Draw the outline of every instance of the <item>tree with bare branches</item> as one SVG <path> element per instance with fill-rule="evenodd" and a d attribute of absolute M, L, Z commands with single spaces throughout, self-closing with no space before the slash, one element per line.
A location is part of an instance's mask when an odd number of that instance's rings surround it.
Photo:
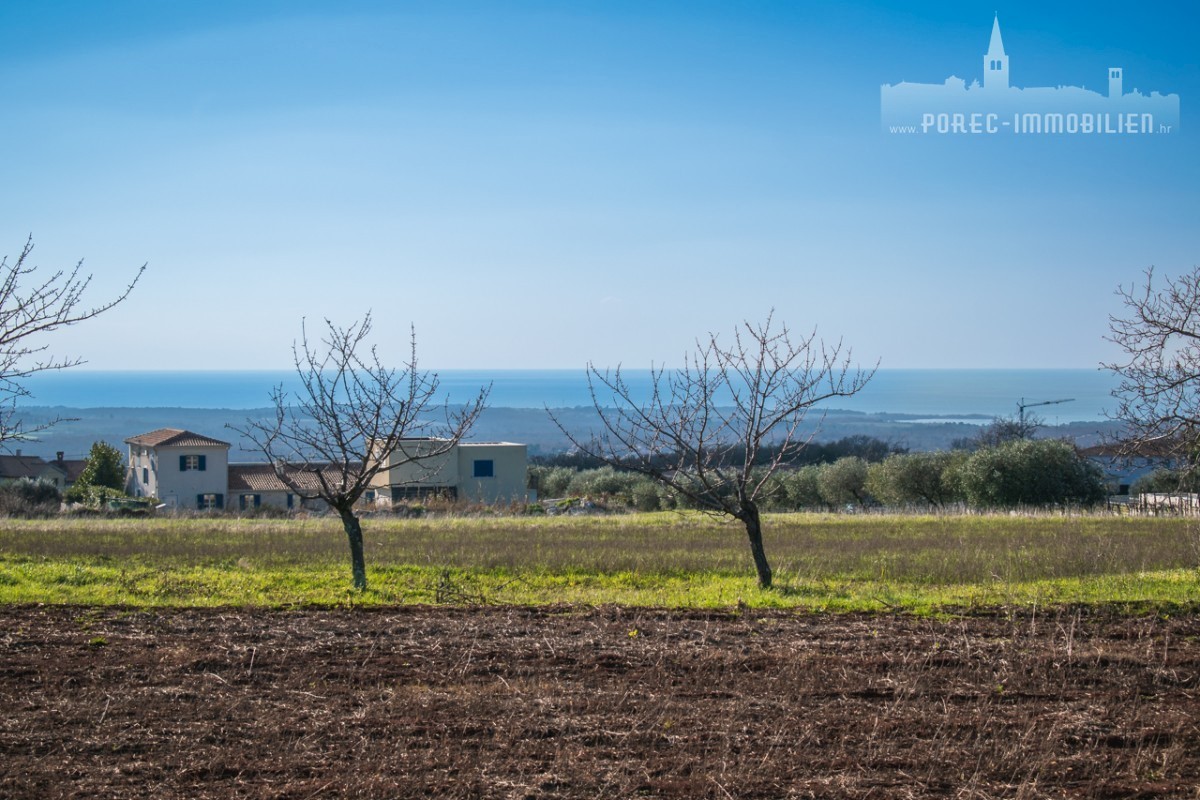
<path fill-rule="evenodd" d="M 16 407 L 19 400 L 30 395 L 25 380 L 38 373 L 65 369 L 85 363 L 82 358 L 45 355 L 49 345 L 42 340 L 43 335 L 93 318 L 113 308 L 128 297 L 147 266 L 142 266 L 121 293 L 115 298 L 97 305 L 84 304 L 93 275 L 82 273 L 82 260 L 69 270 L 59 270 L 39 277 L 37 266 L 31 263 L 33 240 L 29 237 L 16 260 L 10 263 L 7 256 L 0 260 L 0 445 L 8 441 L 24 439 L 62 420 L 57 419 L 26 429 L 17 415 Z"/>
<path fill-rule="evenodd" d="M 641 397 L 619 368 L 601 371 L 590 363 L 587 370 L 590 392 L 602 426 L 588 438 L 558 426 L 577 448 L 612 465 L 648 476 L 700 510 L 740 521 L 746 530 L 760 587 L 770 588 L 774 576 L 764 550 L 759 503 L 775 472 L 795 461 L 812 437 L 801 429 L 809 411 L 824 400 L 855 395 L 866 385 L 876 370 L 852 366 L 851 352 L 839 342 L 830 346 L 817 338 L 816 332 L 794 338 L 786 325 L 774 326 L 773 312 L 761 326 L 744 321 L 728 342 L 711 333 L 686 355 L 682 369 L 652 368 L 649 397 Z"/>
<path fill-rule="evenodd" d="M 467 434 L 486 405 L 489 388 L 483 388 L 473 400 L 456 409 L 445 403 L 440 423 L 432 418 L 440 385 L 438 375 L 418 369 L 415 332 L 411 338 L 409 359 L 400 368 L 385 367 L 374 346 L 367 343 L 373 326 L 369 312 L 361 320 L 343 328 L 326 319 L 324 333 L 318 342 L 311 342 L 304 324 L 300 341 L 293 345 L 293 359 L 299 386 L 294 396 L 280 385 L 272 391 L 274 418 L 264 421 L 248 419 L 244 428 L 233 428 L 245 437 L 273 464 L 277 477 L 303 500 L 322 500 L 340 516 L 350 549 L 354 587 L 362 591 L 367 587 L 362 534 L 357 505 L 379 471 L 398 466 L 393 454 L 401 454 L 399 463 L 429 461 L 435 463 Z M 402 447 L 403 439 L 428 436 L 425 446 L 411 452 Z"/>
<path fill-rule="evenodd" d="M 1135 456 L 1151 452 L 1176 461 L 1188 469 L 1195 467 L 1200 449 L 1200 266 L 1175 279 L 1167 278 L 1157 285 L 1153 268 L 1146 269 L 1143 283 L 1117 288 L 1124 307 L 1124 314 L 1111 316 L 1108 339 L 1123 350 L 1123 359 L 1101 365 L 1118 375 L 1119 385 L 1113 392 L 1118 407 L 1109 415 L 1126 425 L 1126 432 L 1122 444 L 1125 455 Z"/>

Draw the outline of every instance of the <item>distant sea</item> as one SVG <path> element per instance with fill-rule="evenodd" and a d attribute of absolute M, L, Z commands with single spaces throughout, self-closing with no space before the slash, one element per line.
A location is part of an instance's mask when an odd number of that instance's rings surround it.
<path fill-rule="evenodd" d="M 1116 382 L 1110 372 L 1084 369 L 967 370 L 895 369 L 879 371 L 869 385 L 856 397 L 835 399 L 823 405 L 826 409 L 968 420 L 1016 414 L 1021 398 L 1028 404 L 1067 399 L 1071 401 L 1028 408 L 1050 424 L 1102 420 L 1115 403 L 1110 394 Z M 78 369 L 37 375 L 26 383 L 34 395 L 21 401 L 24 406 L 59 406 L 73 408 L 148 407 L 224 409 L 249 409 L 269 406 L 272 386 L 296 389 L 295 373 L 280 371 L 93 371 Z M 566 408 L 592 405 L 586 380 L 582 370 L 445 370 L 439 372 L 443 396 L 453 402 L 467 401 L 482 385 L 492 384 L 489 406 L 513 408 Z M 649 370 L 628 370 L 623 373 L 635 392 L 645 393 L 650 383 Z"/>

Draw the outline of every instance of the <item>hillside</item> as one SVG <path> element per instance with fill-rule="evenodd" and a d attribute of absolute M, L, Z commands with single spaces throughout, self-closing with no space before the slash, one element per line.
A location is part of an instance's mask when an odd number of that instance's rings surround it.
<path fill-rule="evenodd" d="M 247 417 L 266 418 L 270 409 L 245 410 L 174 408 L 97 408 L 27 407 L 20 412 L 28 428 L 58 417 L 68 419 L 20 446 L 23 452 L 50 458 L 60 449 L 69 458 L 83 458 L 94 441 L 103 440 L 122 447 L 126 437 L 165 427 L 185 428 L 228 441 L 233 445 L 230 456 L 235 461 L 260 460 L 261 454 L 244 448 L 245 443 L 227 426 L 244 424 Z M 916 450 L 946 449 L 956 439 L 972 436 L 978 426 L 956 418 L 941 422 L 911 415 L 830 411 L 825 416 L 813 413 L 808 431 L 819 441 L 830 441 L 857 434 L 872 436 Z M 485 411 L 471 438 L 480 441 L 513 441 L 529 444 L 530 455 L 568 450 L 569 443 L 544 409 L 516 408 L 490 408 Z M 1070 438 L 1083 446 L 1097 443 L 1104 436 L 1117 430 L 1111 422 L 1076 422 L 1042 428 L 1042 436 Z M 596 412 L 589 407 L 556 409 L 554 413 L 569 430 L 585 432 L 597 425 Z M 980 424 L 988 419 L 979 416 Z"/>

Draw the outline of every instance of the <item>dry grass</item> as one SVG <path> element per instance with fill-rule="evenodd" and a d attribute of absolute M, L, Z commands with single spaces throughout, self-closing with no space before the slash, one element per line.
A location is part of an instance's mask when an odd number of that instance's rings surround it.
<path fill-rule="evenodd" d="M 459 596 L 520 603 L 568 602 L 719 606 L 738 603 L 860 609 L 899 607 L 925 609 L 960 605 L 1082 602 L 1187 603 L 1196 599 L 1200 560 L 1200 529 L 1191 519 L 1094 516 L 841 516 L 806 514 L 771 515 L 766 521 L 766 545 L 779 577 L 779 591 L 765 595 L 754 590 L 744 534 L 739 527 L 700 515 L 666 513 L 578 518 L 501 518 L 369 519 L 364 526 L 368 562 L 378 594 L 358 598 L 367 602 L 431 602 L 445 600 L 447 579 L 460 589 Z M 0 602 L 115 602 L 144 604 L 344 602 L 345 539 L 336 520 L 197 519 L 8 521 L 0 529 Z"/>

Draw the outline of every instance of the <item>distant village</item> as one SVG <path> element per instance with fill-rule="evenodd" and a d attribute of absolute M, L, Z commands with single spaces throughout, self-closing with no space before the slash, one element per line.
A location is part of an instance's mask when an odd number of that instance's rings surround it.
<path fill-rule="evenodd" d="M 163 428 L 124 439 L 128 447 L 126 493 L 133 498 L 155 498 L 165 509 L 192 510 L 247 510 L 264 507 L 296 510 L 324 505 L 305 500 L 295 490 L 317 489 L 320 468 L 292 471 L 291 486 L 279 477 L 271 463 L 230 463 L 230 443 L 202 434 L 178 428 Z M 527 446 L 510 442 L 459 442 L 443 455 L 412 461 L 427 440 L 410 439 L 393 458 L 392 462 L 376 476 L 376 482 L 363 498 L 368 506 L 379 508 L 431 495 L 484 504 L 521 501 L 526 497 Z M 52 461 L 16 450 L 12 455 L 0 455 L 0 482 L 24 478 L 45 481 L 64 493 L 77 482 L 87 463 L 85 459 L 66 459 L 60 450 Z"/>

